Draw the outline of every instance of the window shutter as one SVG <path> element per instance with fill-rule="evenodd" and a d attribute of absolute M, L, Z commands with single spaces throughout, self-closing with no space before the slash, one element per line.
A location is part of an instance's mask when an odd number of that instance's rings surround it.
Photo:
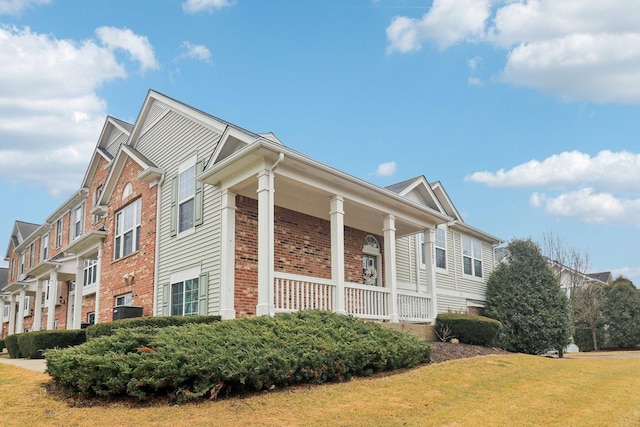
<path fill-rule="evenodd" d="M 179 177 L 177 176 L 172 179 L 171 184 L 171 209 L 170 228 L 170 232 L 171 236 L 175 236 L 177 234 L 178 206 L 178 181 Z"/>
<path fill-rule="evenodd" d="M 196 181 L 195 184 L 194 207 L 194 225 L 197 226 L 203 224 L 203 194 L 204 186 L 202 182 Z M 199 160 L 196 165 L 196 176 L 200 175 L 203 171 L 204 167 L 204 160 Z"/>
<path fill-rule="evenodd" d="M 199 279 L 198 290 L 199 301 L 198 314 L 201 315 L 208 315 L 208 290 L 209 286 L 208 279 L 208 273 L 200 275 Z"/>
<path fill-rule="evenodd" d="M 161 315 L 164 316 L 169 316 L 170 314 L 169 308 L 170 296 L 170 285 L 167 283 L 161 286 L 163 291 L 162 294 L 162 298 Z"/>

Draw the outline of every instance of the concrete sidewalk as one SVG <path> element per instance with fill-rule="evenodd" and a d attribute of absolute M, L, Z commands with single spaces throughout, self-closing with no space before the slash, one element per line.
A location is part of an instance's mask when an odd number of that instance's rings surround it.
<path fill-rule="evenodd" d="M 30 370 L 44 373 L 46 366 L 46 359 L 11 359 L 5 356 L 8 355 L 2 355 L 0 358 L 0 363 L 8 364 L 17 366 L 26 369 Z"/>

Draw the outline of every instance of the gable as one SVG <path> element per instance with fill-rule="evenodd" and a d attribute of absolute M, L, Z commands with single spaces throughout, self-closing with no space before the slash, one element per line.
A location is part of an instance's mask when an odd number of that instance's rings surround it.
<path fill-rule="evenodd" d="M 445 213 L 445 212 L 433 192 L 428 182 L 424 176 L 421 176 L 386 187 L 386 188 L 409 200 L 428 207 L 441 213 Z"/>
<path fill-rule="evenodd" d="M 449 197 L 441 183 L 442 182 L 437 181 L 431 185 L 434 194 L 437 198 L 445 214 L 459 221 L 464 222 L 462 217 L 455 207 L 453 203 Z"/>

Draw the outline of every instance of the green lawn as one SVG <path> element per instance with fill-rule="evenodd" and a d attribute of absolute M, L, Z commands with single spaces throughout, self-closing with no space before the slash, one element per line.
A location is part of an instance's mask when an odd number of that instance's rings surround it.
<path fill-rule="evenodd" d="M 6 365 L 0 365 L 0 424 L 4 426 L 23 425 L 107 426 L 180 425 L 198 426 L 203 425 L 301 425 L 362 426 L 485 425 L 498 426 L 555 425 L 569 426 L 640 425 L 640 358 L 576 359 L 562 360 L 522 355 L 479 357 L 426 366 L 396 375 L 371 379 L 357 379 L 346 383 L 307 387 L 264 393 L 248 397 L 180 406 L 158 406 L 133 408 L 117 405 L 77 408 L 48 397 L 42 386 L 49 376 Z"/>

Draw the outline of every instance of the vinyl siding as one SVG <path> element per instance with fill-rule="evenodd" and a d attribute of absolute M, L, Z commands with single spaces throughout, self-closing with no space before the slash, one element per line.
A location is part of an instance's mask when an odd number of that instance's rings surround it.
<path fill-rule="evenodd" d="M 438 288 L 454 290 L 456 289 L 455 276 L 457 271 L 460 271 L 456 265 L 455 238 L 455 233 L 449 228 L 446 229 L 446 264 L 447 268 L 446 271 L 440 269 L 436 269 L 436 282 Z"/>
<path fill-rule="evenodd" d="M 446 295 L 438 295 L 437 306 L 438 304 L 438 313 L 455 312 L 466 312 L 467 308 L 466 298 L 460 297 L 455 297 Z"/>
<path fill-rule="evenodd" d="M 198 160 L 208 161 L 220 139 L 219 134 L 175 112 L 171 111 L 160 117 L 162 110 L 152 107 L 147 123 L 143 126 L 144 131 L 134 147 L 146 156 L 159 167 L 165 171 L 165 179 L 160 191 L 161 209 L 159 220 L 160 224 L 160 240 L 158 256 L 158 290 L 155 300 L 157 312 L 162 314 L 163 286 L 169 283 L 171 274 L 200 265 L 201 274 L 208 274 L 209 290 L 207 300 L 208 314 L 218 314 L 220 306 L 220 257 L 221 225 L 220 210 L 221 201 L 219 190 L 207 184 L 203 189 L 203 224 L 195 228 L 195 232 L 189 235 L 171 237 L 170 229 L 171 213 L 171 181 L 178 173 L 178 167 L 184 160 L 197 153 Z M 156 121 L 151 126 L 148 121 Z"/>
<path fill-rule="evenodd" d="M 127 140 L 128 136 L 120 131 L 114 128 L 110 133 L 106 147 L 107 152 L 115 157 L 119 148 L 121 144 L 124 144 Z"/>

